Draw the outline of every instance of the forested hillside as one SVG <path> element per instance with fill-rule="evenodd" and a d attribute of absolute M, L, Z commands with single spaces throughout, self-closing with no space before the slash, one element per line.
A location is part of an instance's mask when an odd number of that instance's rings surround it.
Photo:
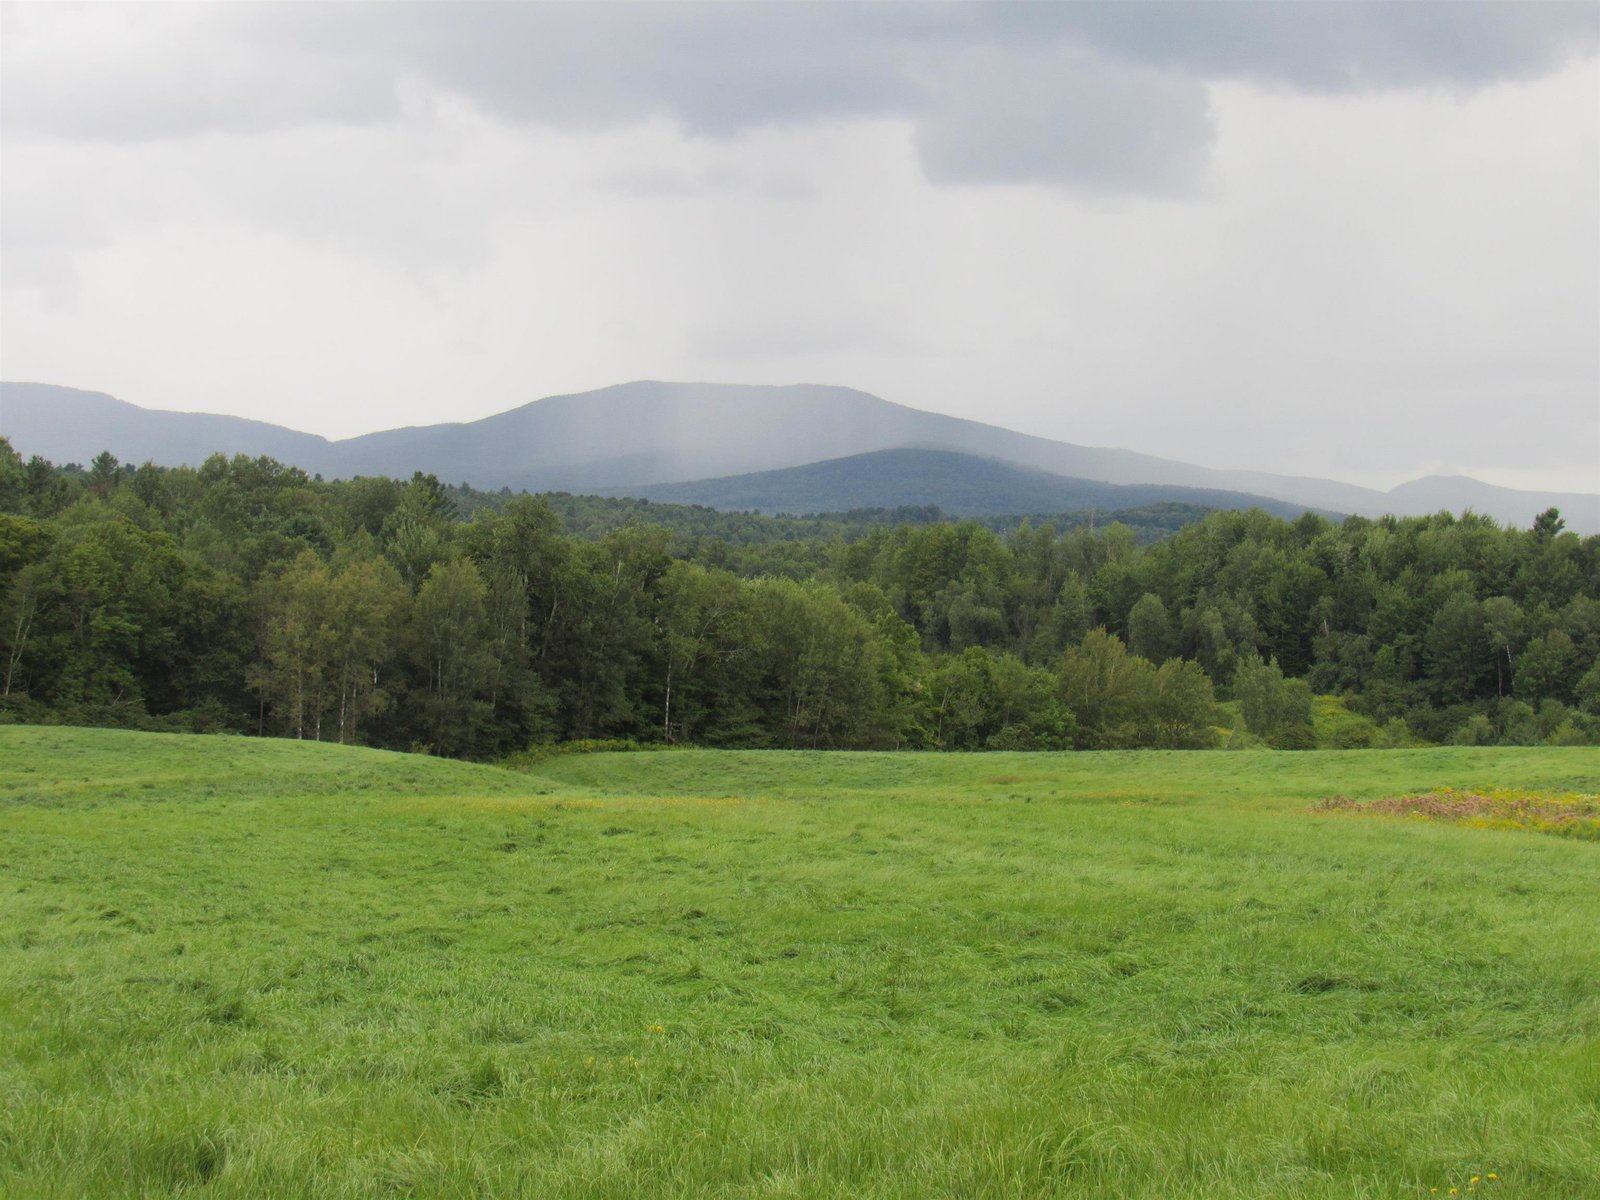
<path fill-rule="evenodd" d="M 200 468 L 125 467 L 103 454 L 87 472 L 20 458 L 0 440 L 0 719 L 262 733 L 489 757 L 556 740 L 605 738 L 742 747 L 1078 748 L 1313 743 L 1314 694 L 1344 698 L 1341 743 L 1600 741 L 1600 538 L 1565 533 L 1554 510 L 1524 531 L 1475 516 L 1284 521 L 1260 512 L 1216 512 L 1150 545 L 1121 523 L 1066 529 L 1029 521 L 1004 530 L 917 513 L 891 526 L 862 513 L 809 523 L 683 510 L 653 524 L 654 506 L 591 499 L 452 492 L 430 476 L 326 483 L 267 459 L 213 457 Z"/>

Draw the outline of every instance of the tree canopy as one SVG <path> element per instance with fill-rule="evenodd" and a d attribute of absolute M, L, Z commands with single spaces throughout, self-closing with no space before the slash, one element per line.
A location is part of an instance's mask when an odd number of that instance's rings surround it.
<path fill-rule="evenodd" d="M 22 460 L 0 438 L 0 719 L 260 732 L 487 758 L 548 740 L 607 738 L 726 746 L 998 748 L 1200 747 L 1249 741 L 1290 748 L 1312 744 L 1313 695 L 1334 696 L 1382 736 L 1351 735 L 1352 745 L 1410 740 L 1584 741 L 1600 739 L 1600 540 L 1578 538 L 1552 510 L 1524 531 L 1469 513 L 1405 519 L 1282 520 L 1258 511 L 1188 513 L 1172 527 L 1015 518 L 987 522 L 946 520 L 933 509 L 799 520 L 588 497 L 475 493 L 425 476 L 326 482 L 267 459 L 213 457 L 197 469 L 123 465 L 105 452 L 88 469 Z"/>

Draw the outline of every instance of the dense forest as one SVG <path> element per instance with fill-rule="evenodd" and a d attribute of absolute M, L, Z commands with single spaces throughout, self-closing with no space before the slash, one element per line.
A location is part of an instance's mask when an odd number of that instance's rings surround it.
<path fill-rule="evenodd" d="M 1600 742 L 1600 538 L 1565 533 L 1554 509 L 1523 531 L 1477 516 L 1285 521 L 1260 512 L 1145 510 L 1131 519 L 948 521 L 931 509 L 781 519 L 592 497 L 492 494 L 445 486 L 431 476 L 321 481 L 267 459 L 213 457 L 198 469 L 123 466 L 107 452 L 86 469 L 22 459 L 0 438 L 0 720 L 263 733 L 484 758 L 584 738 L 745 747 L 1020 749 L 1314 745 L 1313 708 L 1333 703 L 1344 716 L 1337 744 Z"/>

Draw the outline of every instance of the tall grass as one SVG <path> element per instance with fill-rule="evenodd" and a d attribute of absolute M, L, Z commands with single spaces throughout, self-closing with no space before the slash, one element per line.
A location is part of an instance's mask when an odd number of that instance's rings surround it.
<path fill-rule="evenodd" d="M 565 756 L 516 772 L 362 750 L 241 739 L 0 728 L 0 1192 L 8 1196 L 363 1196 L 1374 1197 L 1468 1194 L 1589 1199 L 1600 1184 L 1600 845 L 1538 834 L 1312 812 L 1332 794 L 1364 800 L 1449 787 L 1593 790 L 1600 750 L 1470 749 L 1302 754 L 889 755 L 686 752 Z"/>

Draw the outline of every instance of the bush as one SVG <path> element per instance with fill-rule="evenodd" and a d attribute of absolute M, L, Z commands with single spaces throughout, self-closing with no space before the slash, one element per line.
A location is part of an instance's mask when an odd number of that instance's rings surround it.
<path fill-rule="evenodd" d="M 1346 726 L 1336 731 L 1332 739 L 1333 749 L 1357 749 L 1372 748 L 1375 743 L 1376 732 L 1370 727 Z"/>
<path fill-rule="evenodd" d="M 1475 715 L 1481 715 L 1473 705 L 1463 703 L 1437 709 L 1422 705 L 1412 707 L 1405 713 L 1405 720 L 1414 737 L 1425 744 L 1446 744 L 1451 742 L 1458 731 Z"/>
<path fill-rule="evenodd" d="M 658 743 L 642 743 L 633 739 L 592 738 L 553 743 L 539 743 L 500 759 L 498 765 L 513 770 L 528 770 L 552 758 L 579 754 L 629 752 L 658 752 L 688 747 Z"/>
<path fill-rule="evenodd" d="M 1035 751 L 1055 748 L 1048 738 L 1037 733 L 1024 726 L 1008 724 L 989 736 L 985 743 L 985 749 L 992 751 Z"/>
<path fill-rule="evenodd" d="M 1312 750 L 1317 748 L 1317 740 L 1310 722 L 1284 725 L 1277 730 L 1268 738 L 1268 743 L 1276 749 L 1289 750 Z"/>
<path fill-rule="evenodd" d="M 1493 725 L 1484 714 L 1479 713 L 1474 715 L 1457 729 L 1452 739 L 1452 743 L 1459 746 L 1485 746 L 1494 744 L 1496 740 Z"/>
<path fill-rule="evenodd" d="M 52 710 L 42 703 L 32 700 L 26 694 L 14 693 L 0 698 L 0 725 L 19 724 L 52 724 Z"/>
<path fill-rule="evenodd" d="M 1560 727 L 1569 719 L 1569 708 L 1557 700 L 1547 698 L 1540 703 L 1537 719 L 1539 738 L 1542 742 L 1547 739 Z"/>
<path fill-rule="evenodd" d="M 1317 745 L 1325 748 L 1348 749 L 1367 748 L 1383 744 L 1381 732 L 1375 722 L 1368 716 L 1352 711 L 1343 698 L 1330 695 L 1314 696 L 1312 711 L 1312 726 L 1315 731 Z"/>
<path fill-rule="evenodd" d="M 1410 728 L 1402 718 L 1393 717 L 1374 735 L 1373 744 L 1381 748 L 1407 748 L 1415 744 Z"/>
<path fill-rule="evenodd" d="M 1546 744 L 1553 746 L 1582 746 L 1595 744 L 1597 740 L 1592 730 L 1587 730 L 1579 724 L 1577 718 L 1569 717 L 1546 738 Z"/>
<path fill-rule="evenodd" d="M 1537 745 L 1541 739 L 1538 720 L 1532 707 L 1523 701 L 1509 698 L 1499 702 L 1495 716 L 1499 732 L 1498 743 L 1502 745 Z"/>
<path fill-rule="evenodd" d="M 1226 750 L 1242 750 L 1259 748 L 1264 745 L 1263 740 L 1248 730 L 1242 716 L 1235 718 L 1232 728 L 1223 744 Z"/>

